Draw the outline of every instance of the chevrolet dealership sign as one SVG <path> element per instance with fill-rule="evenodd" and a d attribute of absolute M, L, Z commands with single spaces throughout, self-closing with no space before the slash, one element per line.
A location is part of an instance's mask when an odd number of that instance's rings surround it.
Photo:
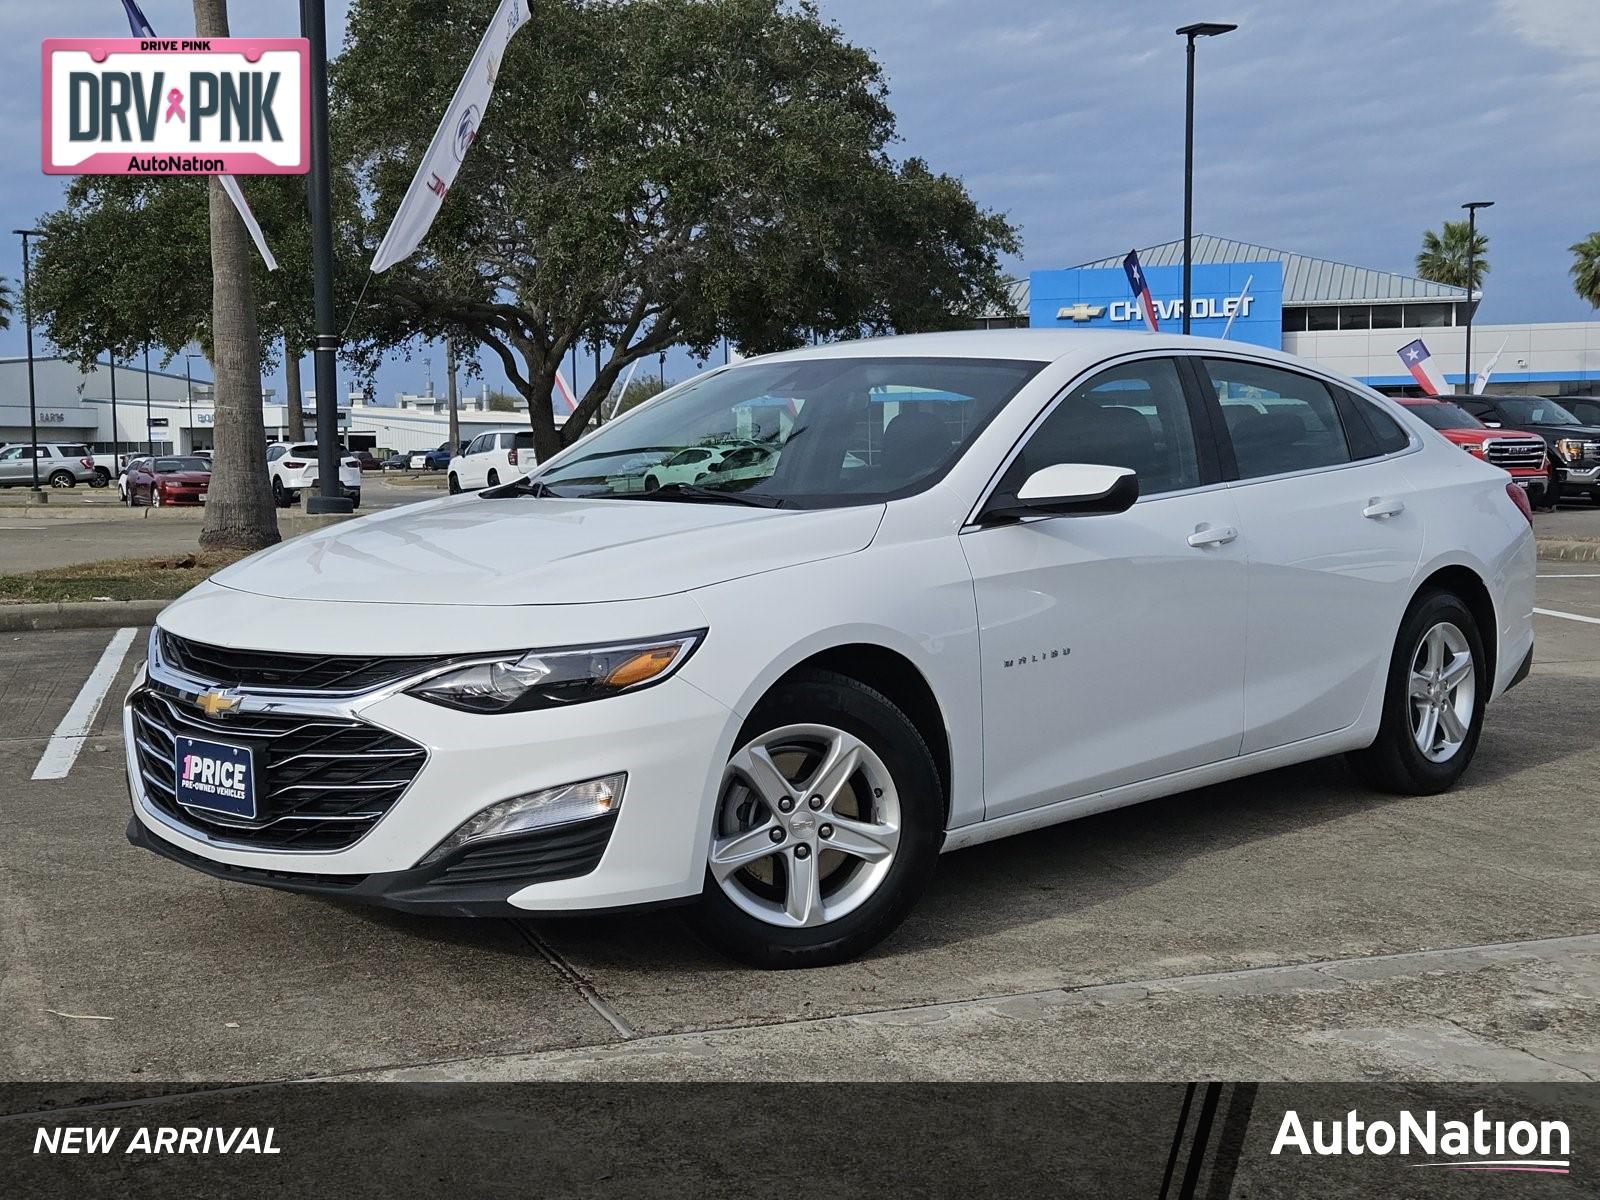
<path fill-rule="evenodd" d="M 305 39 L 145 39 L 47 39 L 43 45 L 43 170 L 55 174 L 304 174 L 309 168 L 309 50 Z"/>
<path fill-rule="evenodd" d="M 1280 348 L 1282 343 L 1282 262 L 1270 260 L 1223 264 L 1197 264 L 1191 269 L 1192 333 L 1203 336 L 1219 337 L 1231 317 L 1230 340 Z M 1080 268 L 1034 271 L 1030 278 L 1030 325 L 1035 328 L 1058 327 L 1144 329 L 1140 302 L 1130 295 L 1126 273 L 1120 268 Z M 1144 267 L 1161 329 L 1175 331 L 1182 325 L 1181 266 Z"/>

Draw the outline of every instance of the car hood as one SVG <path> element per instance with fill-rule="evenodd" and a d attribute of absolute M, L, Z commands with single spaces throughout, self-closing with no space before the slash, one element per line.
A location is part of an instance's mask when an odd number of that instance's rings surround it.
<path fill-rule="evenodd" d="M 1592 440 L 1600 440 L 1600 426 L 1579 425 L 1575 426 L 1524 423 L 1529 430 L 1537 430 L 1540 435 L 1550 438 L 1567 438 L 1587 441 Z M 1497 428 L 1494 433 L 1508 432 Z"/>
<path fill-rule="evenodd" d="M 775 510 L 708 503 L 461 496 L 404 507 L 325 529 L 266 550 L 218 573 L 213 581 L 231 589 L 273 597 L 372 603 L 483 605 L 568 604 L 643 599 L 686 591 L 732 579 L 857 552 L 870 544 L 882 517 L 884 505 L 822 510 Z"/>

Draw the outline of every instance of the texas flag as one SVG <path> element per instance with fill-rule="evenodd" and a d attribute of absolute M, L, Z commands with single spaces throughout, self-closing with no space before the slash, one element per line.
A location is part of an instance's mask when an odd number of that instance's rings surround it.
<path fill-rule="evenodd" d="M 562 418 L 570 416 L 577 408 L 577 400 L 571 387 L 558 368 L 554 378 L 554 391 L 552 407 L 555 415 Z"/>
<path fill-rule="evenodd" d="M 1435 396 L 1451 394 L 1451 388 L 1433 361 L 1427 348 L 1421 339 L 1417 339 L 1400 348 L 1397 353 L 1412 376 L 1428 395 Z"/>
<path fill-rule="evenodd" d="M 1123 264 L 1132 292 L 1138 302 L 1148 328 L 1153 332 L 1159 332 L 1156 310 L 1147 282 L 1135 249 L 1124 259 Z"/>

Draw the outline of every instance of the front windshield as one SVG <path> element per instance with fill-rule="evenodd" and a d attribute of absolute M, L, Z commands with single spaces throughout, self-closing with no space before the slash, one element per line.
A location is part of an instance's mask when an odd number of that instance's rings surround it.
<path fill-rule="evenodd" d="M 1437 430 L 1461 429 L 1483 429 L 1483 423 L 1453 403 L 1445 402 L 1431 402 L 1407 406 L 1409 411 Z"/>
<path fill-rule="evenodd" d="M 181 457 L 179 458 L 164 458 L 156 460 L 154 467 L 155 473 L 174 473 L 188 471 L 209 471 L 209 465 L 204 459 L 197 457 Z"/>
<path fill-rule="evenodd" d="M 1555 401 L 1545 398 L 1507 398 L 1498 400 L 1497 404 L 1514 423 L 1538 424 L 1560 426 L 1581 424 L 1575 416 Z"/>
<path fill-rule="evenodd" d="M 816 508 L 880 502 L 922 490 L 941 478 L 994 416 L 1045 364 L 1039 362 L 973 359 L 842 357 L 744 365 L 710 374 L 598 432 L 578 452 L 536 475 L 540 492 L 557 496 L 646 499 L 715 498 L 785 507 Z"/>

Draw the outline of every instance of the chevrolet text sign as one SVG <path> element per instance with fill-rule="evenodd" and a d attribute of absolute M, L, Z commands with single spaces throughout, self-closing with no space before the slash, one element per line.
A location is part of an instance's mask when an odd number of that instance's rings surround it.
<path fill-rule="evenodd" d="M 47 39 L 43 44 L 43 171 L 54 174 L 304 174 L 309 168 L 309 50 L 305 39 Z"/>
<path fill-rule="evenodd" d="M 1226 327 L 1231 340 L 1280 348 L 1282 343 L 1283 268 L 1280 260 L 1268 260 L 1221 264 L 1195 264 L 1191 273 L 1192 331 L 1198 335 L 1218 337 Z M 1120 265 L 1112 268 L 1078 268 L 1034 271 L 1031 275 L 1030 324 L 1034 327 L 1144 329 L 1141 303 L 1131 296 L 1125 272 Z M 1160 327 L 1165 332 L 1178 332 L 1182 317 L 1182 283 L 1181 266 L 1144 266 L 1144 275 L 1151 290 Z"/>

